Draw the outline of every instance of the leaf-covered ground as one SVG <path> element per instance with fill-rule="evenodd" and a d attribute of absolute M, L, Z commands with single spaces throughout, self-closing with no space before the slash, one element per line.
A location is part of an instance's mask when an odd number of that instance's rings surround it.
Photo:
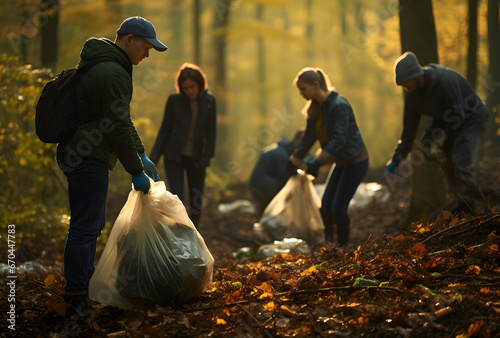
<path fill-rule="evenodd" d="M 252 226 L 258 219 L 253 215 L 236 212 L 221 215 L 214 207 L 208 207 L 203 216 L 201 232 L 216 261 L 213 282 L 206 291 L 192 302 L 181 307 L 155 307 L 148 310 L 124 310 L 102 305 L 96 306 L 84 316 L 65 316 L 66 310 L 62 298 L 64 280 L 61 274 L 61 256 L 46 254 L 41 262 L 48 270 L 40 273 L 20 273 L 16 285 L 16 332 L 9 331 L 5 319 L 2 324 L 3 335 L 63 337 L 67 336 L 110 337 L 423 337 L 494 337 L 500 335 L 500 210 L 496 197 L 486 199 L 488 208 L 478 215 L 453 214 L 444 211 L 434 220 L 413 223 L 409 228 L 398 227 L 407 207 L 409 190 L 407 185 L 398 188 L 386 202 L 351 211 L 353 229 L 351 244 L 346 248 L 339 248 L 331 244 L 316 249 L 309 255 L 279 254 L 267 260 L 259 260 L 255 256 L 245 259 L 235 259 L 233 253 L 242 247 L 254 245 Z M 500 162 L 494 157 L 481 160 L 478 168 L 480 184 L 494 190 L 498 188 Z M 0 285 L 2 295 L 10 291 L 4 278 Z M 3 296 L 0 307 L 5 316 L 8 304 Z M 243 191 L 230 199 L 249 197 Z"/>

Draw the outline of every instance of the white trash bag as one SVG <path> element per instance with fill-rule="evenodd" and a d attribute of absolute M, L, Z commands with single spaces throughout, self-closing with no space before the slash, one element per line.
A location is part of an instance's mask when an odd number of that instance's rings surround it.
<path fill-rule="evenodd" d="M 324 244 L 324 227 L 320 212 L 321 201 L 308 175 L 303 170 L 298 170 L 297 175 L 291 176 L 283 188 L 273 199 L 265 209 L 259 223 L 254 223 L 254 233 L 259 239 L 268 243 L 272 242 L 276 240 L 280 241 L 286 238 L 295 238 L 304 240 L 311 247 Z"/>
<path fill-rule="evenodd" d="M 96 302 L 126 309 L 147 308 L 155 304 L 166 305 L 181 304 L 201 294 L 212 280 L 214 260 L 203 239 L 189 218 L 184 206 L 177 196 L 167 192 L 164 181 L 156 182 L 151 181 L 151 187 L 148 194 L 135 190 L 131 191 L 125 204 L 115 222 L 101 257 L 89 285 L 89 297 Z"/>

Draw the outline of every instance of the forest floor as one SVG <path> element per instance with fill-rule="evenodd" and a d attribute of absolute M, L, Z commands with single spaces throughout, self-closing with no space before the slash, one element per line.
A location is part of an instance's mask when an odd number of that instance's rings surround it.
<path fill-rule="evenodd" d="M 46 267 L 45 271 L 19 273 L 15 288 L 16 306 L 15 315 L 9 317 L 9 305 L 2 295 L 0 307 L 5 319 L 15 319 L 15 331 L 6 328 L 13 323 L 3 319 L 1 336 L 46 337 L 81 336 L 86 337 L 382 337 L 500 337 L 500 203 L 497 196 L 487 198 L 487 209 L 475 215 L 453 214 L 443 210 L 435 220 L 416 222 L 407 227 L 400 226 L 408 206 L 410 190 L 408 182 L 400 185 L 383 204 L 374 202 L 362 208 L 350 210 L 352 228 L 350 244 L 343 249 L 329 243 L 306 254 L 283 253 L 263 260 L 253 256 L 243 259 L 236 258 L 235 254 L 240 248 L 254 246 L 253 224 L 258 221 L 257 215 L 241 212 L 219 213 L 216 205 L 208 206 L 203 214 L 200 232 L 215 259 L 213 281 L 201 295 L 183 306 L 155 306 L 147 310 L 123 310 L 99 304 L 83 315 L 67 315 L 62 296 L 64 281 L 60 254 L 46 254 L 38 261 Z M 500 161 L 499 157 L 483 156 L 478 165 L 478 182 L 489 192 L 500 191 Z M 240 199 L 250 199 L 244 187 L 232 187 L 234 193 L 221 201 L 227 203 Z M 384 183 L 383 172 L 370 172 L 365 181 Z M 10 294 L 9 281 L 4 278 L 0 284 L 1 295 Z"/>

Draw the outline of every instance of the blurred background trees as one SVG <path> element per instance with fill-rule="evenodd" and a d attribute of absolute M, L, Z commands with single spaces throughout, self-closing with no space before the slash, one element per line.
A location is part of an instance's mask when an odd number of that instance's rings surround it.
<path fill-rule="evenodd" d="M 419 14 L 401 11 L 397 0 L 339 0 L 323 1 L 301 0 L 182 0 L 140 2 L 129 0 L 4 0 L 0 5 L 0 50 L 2 54 L 2 97 L 0 107 L 0 140 L 1 228 L 12 222 L 27 227 L 42 222 L 41 216 L 55 217 L 55 220 L 42 219 L 44 224 L 67 220 L 65 178 L 60 176 L 53 160 L 56 145 L 41 144 L 34 133 L 34 107 L 43 83 L 62 69 L 76 66 L 83 43 L 91 36 L 114 39 L 117 27 L 127 16 L 142 15 L 155 25 L 159 39 L 170 48 L 166 53 L 151 52 L 149 59 L 134 68 L 134 95 L 131 106 L 132 116 L 147 149 L 151 149 L 158 131 L 167 97 L 174 91 L 175 72 L 185 62 L 196 62 L 207 72 L 210 89 L 217 98 L 218 112 L 218 135 L 216 156 L 208 173 L 207 200 L 217 199 L 232 184 L 246 181 L 263 147 L 283 137 L 291 138 L 306 123 L 300 111 L 305 102 L 292 82 L 297 72 L 305 66 L 321 67 L 326 71 L 337 90 L 350 101 L 369 151 L 371 169 L 382 168 L 391 155 L 402 130 L 403 92 L 393 82 L 393 62 L 407 48 L 414 49 L 422 64 L 438 61 L 468 77 L 492 112 L 484 151 L 498 151 L 498 127 L 500 40 L 498 0 L 425 0 L 430 9 L 428 19 L 434 19 L 435 42 L 429 40 L 432 34 L 425 34 L 421 44 L 416 45 L 414 40 L 423 28 L 417 24 L 405 33 L 399 17 L 409 20 Z M 123 205 L 130 188 L 130 178 L 120 165 L 110 177 L 108 217 L 112 222 Z M 159 164 L 160 175 L 164 177 L 164 168 Z"/>

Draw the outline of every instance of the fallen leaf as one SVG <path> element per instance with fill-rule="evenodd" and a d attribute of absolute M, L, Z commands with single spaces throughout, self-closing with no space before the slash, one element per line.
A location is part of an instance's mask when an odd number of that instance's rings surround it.
<path fill-rule="evenodd" d="M 226 325 L 227 323 L 224 319 L 217 317 L 216 318 L 216 324 L 219 325 Z"/>
<path fill-rule="evenodd" d="M 281 305 L 280 308 L 283 312 L 286 315 L 290 317 L 294 316 L 295 314 L 296 316 L 296 312 L 294 311 L 286 305 Z"/>
<path fill-rule="evenodd" d="M 500 246 L 497 244 L 492 244 L 488 246 L 487 252 L 492 256 L 496 258 L 500 258 Z"/>
<path fill-rule="evenodd" d="M 415 258 L 421 258 L 425 256 L 426 252 L 425 245 L 421 243 L 416 243 L 409 249 L 407 253 L 411 256 Z"/>
<path fill-rule="evenodd" d="M 309 268 L 305 270 L 300 274 L 304 276 L 306 275 L 310 275 L 315 271 L 317 270 L 316 265 L 315 267 L 314 265 Z"/>
<path fill-rule="evenodd" d="M 44 282 L 45 288 L 49 289 L 50 288 L 56 283 L 56 279 L 54 275 L 53 274 L 49 274 L 45 279 Z"/>
<path fill-rule="evenodd" d="M 274 311 L 275 307 L 275 305 L 273 301 L 272 301 L 268 302 L 268 303 L 264 305 L 264 310 L 269 311 Z"/>
<path fill-rule="evenodd" d="M 484 320 L 478 320 L 471 324 L 468 328 L 467 333 L 468 333 L 470 337 L 490 337 L 491 331 L 489 327 L 489 322 Z"/>
<path fill-rule="evenodd" d="M 481 268 L 479 266 L 475 265 L 471 265 L 467 268 L 466 272 L 467 274 L 472 275 L 479 275 L 481 271 Z"/>
<path fill-rule="evenodd" d="M 258 288 L 263 291 L 265 292 L 269 292 L 270 293 L 274 291 L 273 287 L 266 282 L 263 282 Z"/>
<path fill-rule="evenodd" d="M 423 263 L 424 269 L 431 270 L 437 267 L 437 264 L 436 259 L 431 259 Z"/>
<path fill-rule="evenodd" d="M 259 296 L 258 299 L 262 300 L 263 299 L 271 299 L 273 298 L 273 294 L 268 292 L 265 292 Z"/>

